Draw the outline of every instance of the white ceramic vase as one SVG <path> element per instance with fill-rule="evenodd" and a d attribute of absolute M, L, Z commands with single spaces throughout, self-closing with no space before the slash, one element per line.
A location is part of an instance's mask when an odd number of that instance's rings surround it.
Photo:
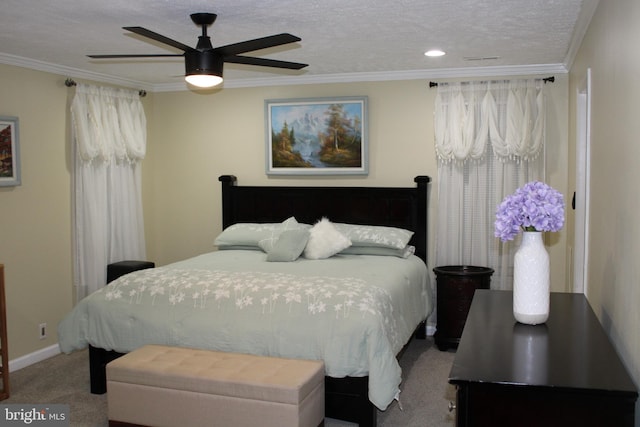
<path fill-rule="evenodd" d="M 515 319 L 520 323 L 532 325 L 544 323 L 548 319 L 549 313 L 550 279 L 549 255 L 544 245 L 541 232 L 523 232 L 521 244 L 515 254 L 514 263 L 513 310 Z"/>

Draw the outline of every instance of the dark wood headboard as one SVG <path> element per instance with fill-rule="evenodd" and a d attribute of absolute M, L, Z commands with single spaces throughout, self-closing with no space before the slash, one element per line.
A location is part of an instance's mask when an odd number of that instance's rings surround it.
<path fill-rule="evenodd" d="M 218 178 L 222 185 L 222 220 L 223 229 L 235 223 L 256 222 L 254 223 L 281 222 L 293 215 L 299 222 L 313 224 L 324 216 L 334 222 L 357 224 L 391 226 L 412 230 L 414 234 L 410 243 L 416 247 L 416 253 L 426 264 L 427 254 L 427 203 L 428 185 L 431 180 L 429 176 L 415 176 L 416 187 L 335 187 L 281 186 L 238 186 L 236 177 L 232 175 L 223 175 Z"/>

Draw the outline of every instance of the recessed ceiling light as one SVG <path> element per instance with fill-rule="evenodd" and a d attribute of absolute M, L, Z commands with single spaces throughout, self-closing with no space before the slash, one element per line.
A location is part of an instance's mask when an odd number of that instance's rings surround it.
<path fill-rule="evenodd" d="M 432 57 L 437 57 L 445 55 L 445 52 L 441 50 L 437 49 L 433 49 L 426 52 L 425 51 L 425 56 Z"/>

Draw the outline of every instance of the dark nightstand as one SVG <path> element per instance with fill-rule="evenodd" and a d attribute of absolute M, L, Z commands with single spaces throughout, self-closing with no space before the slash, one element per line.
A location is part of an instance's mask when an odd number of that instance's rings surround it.
<path fill-rule="evenodd" d="M 437 284 L 437 325 L 434 337 L 435 343 L 440 350 L 444 351 L 451 347 L 457 347 L 461 337 L 474 294 L 477 289 L 489 289 L 493 269 L 487 267 L 467 266 L 445 266 L 434 268 Z"/>
<path fill-rule="evenodd" d="M 136 271 L 155 267 L 155 263 L 147 261 L 126 260 L 110 264 L 107 265 L 107 284 L 123 275 Z"/>

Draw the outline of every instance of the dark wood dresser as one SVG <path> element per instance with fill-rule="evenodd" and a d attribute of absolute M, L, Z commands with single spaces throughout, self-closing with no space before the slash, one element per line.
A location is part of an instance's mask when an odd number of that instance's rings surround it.
<path fill-rule="evenodd" d="M 457 386 L 457 426 L 526 427 L 532 426 L 558 427 L 562 426 L 601 427 L 605 426 L 634 427 L 635 405 L 638 396 L 637 389 L 583 294 L 551 293 L 550 315 L 546 324 L 532 326 L 516 323 L 512 311 L 512 292 L 479 290 L 475 295 L 448 381 Z"/>
<path fill-rule="evenodd" d="M 453 347 L 457 347 L 461 337 L 472 301 L 476 289 L 489 289 L 492 275 L 494 270 L 488 267 L 466 266 L 443 266 L 432 269 L 436 275 L 437 289 L 437 323 L 434 341 L 438 348 L 443 351 Z"/>

